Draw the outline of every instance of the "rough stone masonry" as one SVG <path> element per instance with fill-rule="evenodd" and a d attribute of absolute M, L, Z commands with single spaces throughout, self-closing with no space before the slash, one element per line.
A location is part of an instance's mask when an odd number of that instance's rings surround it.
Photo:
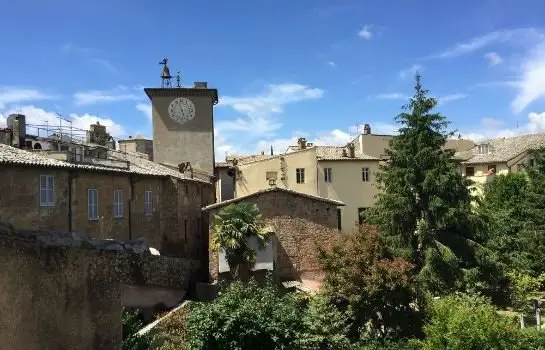
<path fill-rule="evenodd" d="M 120 349 L 122 333 L 122 285 L 147 285 L 178 289 L 188 288 L 192 275 L 198 267 L 198 261 L 152 255 L 142 240 L 129 242 L 115 241 L 98 241 L 73 233 L 18 231 L 0 223 L 0 309 L 2 313 L 0 320 L 0 350 L 87 349 Z"/>

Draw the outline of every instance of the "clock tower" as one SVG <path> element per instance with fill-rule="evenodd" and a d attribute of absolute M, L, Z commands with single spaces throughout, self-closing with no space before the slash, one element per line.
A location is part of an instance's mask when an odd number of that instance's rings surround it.
<path fill-rule="evenodd" d="M 148 88 L 144 89 L 152 104 L 153 142 L 154 142 L 153 151 L 154 161 L 176 167 L 180 164 L 189 162 L 194 172 L 200 175 L 213 176 L 215 163 L 214 154 L 214 138 L 213 107 L 218 101 L 218 94 L 217 89 L 209 89 L 206 82 L 195 82 L 193 87 L 189 88 L 178 87 L 174 88 L 165 86 L 158 88 Z"/>

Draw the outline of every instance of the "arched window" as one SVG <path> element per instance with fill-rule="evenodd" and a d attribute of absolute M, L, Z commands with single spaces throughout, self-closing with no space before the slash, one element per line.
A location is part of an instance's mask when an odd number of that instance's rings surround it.
<path fill-rule="evenodd" d="M 42 149 L 42 148 L 41 144 L 37 142 L 38 143 L 35 143 L 33 148 L 38 150 L 41 149 Z"/>

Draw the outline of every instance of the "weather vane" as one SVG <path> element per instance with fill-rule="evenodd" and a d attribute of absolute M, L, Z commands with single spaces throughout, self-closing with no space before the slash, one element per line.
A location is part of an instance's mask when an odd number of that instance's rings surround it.
<path fill-rule="evenodd" d="M 181 88 L 181 82 L 180 71 L 177 71 L 176 79 L 177 83 L 177 88 Z"/>

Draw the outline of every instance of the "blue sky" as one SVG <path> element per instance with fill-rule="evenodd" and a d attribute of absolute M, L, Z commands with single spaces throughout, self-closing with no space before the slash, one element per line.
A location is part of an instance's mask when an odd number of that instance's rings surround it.
<path fill-rule="evenodd" d="M 545 2 L 537 0 L 431 1 L 377 1 L 267 0 L 134 1 L 0 0 L 0 30 L 3 34 L 0 70 L 0 125 L 10 112 L 24 112 L 32 124 L 54 123 L 58 112 L 82 129 L 97 120 L 107 125 L 115 136 L 124 137 L 140 133 L 151 137 L 150 106 L 142 88 L 159 86 L 159 60 L 168 56 L 172 73 L 180 69 L 184 85 L 191 85 L 193 81 L 206 81 L 219 90 L 220 104 L 215 108 L 216 158 L 220 159 L 226 154 L 257 152 L 273 147 L 282 151 L 298 137 L 303 136 L 317 144 L 343 144 L 358 133 L 357 127 L 369 122 L 374 133 L 390 133 L 396 130 L 393 120 L 412 91 L 414 71 L 418 69 L 423 77 L 423 83 L 440 102 L 438 108 L 464 136 L 477 139 L 545 131 Z"/>

